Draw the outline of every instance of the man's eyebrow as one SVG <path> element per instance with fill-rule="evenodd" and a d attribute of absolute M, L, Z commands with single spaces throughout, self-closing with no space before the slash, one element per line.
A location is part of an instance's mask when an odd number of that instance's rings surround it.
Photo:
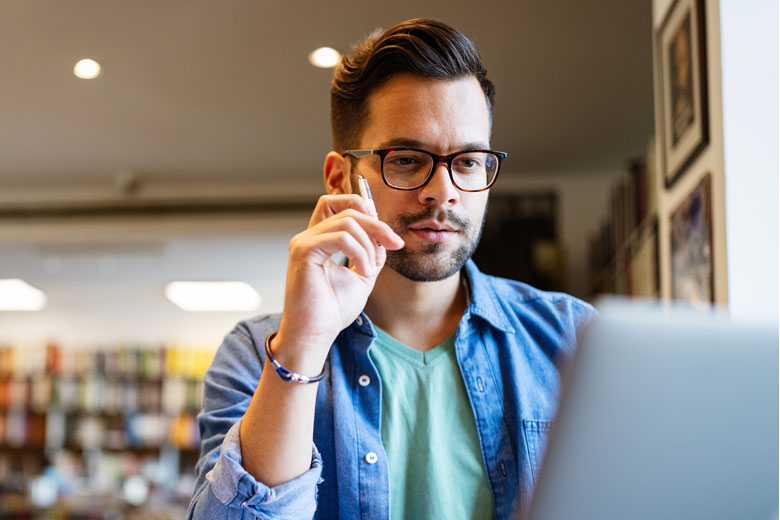
<path fill-rule="evenodd" d="M 420 141 L 415 140 L 411 139 L 401 138 L 397 138 L 382 142 L 377 148 L 381 149 L 402 147 L 411 148 L 425 148 L 426 144 Z"/>
<path fill-rule="evenodd" d="M 427 150 L 431 150 L 429 143 L 425 143 L 414 139 L 399 138 L 397 139 L 392 139 L 381 143 L 377 148 L 380 149 L 396 148 L 400 147 L 409 148 L 415 148 Z M 453 151 L 484 150 L 489 149 L 489 145 L 483 142 L 471 142 L 459 144 Z"/>

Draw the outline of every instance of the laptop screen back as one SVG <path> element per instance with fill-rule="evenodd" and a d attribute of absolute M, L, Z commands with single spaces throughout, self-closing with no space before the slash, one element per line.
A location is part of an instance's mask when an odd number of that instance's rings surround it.
<path fill-rule="evenodd" d="M 529 515 L 530 520 L 575 519 L 653 519 L 776 519 L 778 500 L 778 325 L 737 324 L 723 314 L 676 310 L 672 313 L 649 305 L 613 304 L 604 305 L 601 316 L 587 328 L 565 377 L 564 391 Z"/>

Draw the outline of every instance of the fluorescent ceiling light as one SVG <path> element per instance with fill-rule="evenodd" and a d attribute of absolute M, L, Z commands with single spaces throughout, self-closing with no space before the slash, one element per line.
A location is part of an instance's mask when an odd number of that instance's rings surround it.
<path fill-rule="evenodd" d="M 331 68 L 337 65 L 341 57 L 340 53 L 334 49 L 329 47 L 321 47 L 309 54 L 309 60 L 312 65 L 322 68 Z"/>
<path fill-rule="evenodd" d="M 46 296 L 43 292 L 36 288 L 19 279 L 0 279 L 0 311 L 37 311 L 42 309 L 46 306 L 47 300 Z"/>
<path fill-rule="evenodd" d="M 93 79 L 99 76 L 101 72 L 101 65 L 92 59 L 82 59 L 75 64 L 73 71 L 75 76 L 82 79 Z"/>
<path fill-rule="evenodd" d="M 183 310 L 194 312 L 213 311 L 248 311 L 257 309 L 261 301 L 260 295 L 248 284 L 244 282 L 210 282 L 176 281 L 168 284 L 165 289 L 166 297 Z"/>

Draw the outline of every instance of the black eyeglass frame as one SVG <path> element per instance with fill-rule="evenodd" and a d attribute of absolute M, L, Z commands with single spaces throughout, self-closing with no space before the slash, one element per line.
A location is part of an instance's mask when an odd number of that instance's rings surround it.
<path fill-rule="evenodd" d="M 464 192 L 480 192 L 490 189 L 495 183 L 498 177 L 503 161 L 508 155 L 506 152 L 482 149 L 474 150 L 464 150 L 445 155 L 438 155 L 432 152 L 421 149 L 402 147 L 397 148 L 381 149 L 345 150 L 341 155 L 359 158 L 371 155 L 378 155 L 380 158 L 380 169 L 383 182 L 390 188 L 405 191 L 410 191 L 419 189 L 425 186 L 431 179 L 438 165 L 442 163 L 446 164 L 449 176 L 451 181 L 456 188 Z M 430 171 L 425 179 L 420 185 L 413 187 L 400 187 L 390 184 L 385 177 L 384 170 L 384 161 L 386 156 L 391 153 L 399 151 L 413 151 L 426 154 L 434 160 Z M 483 188 L 475 190 L 461 188 L 455 180 L 452 171 L 452 163 L 455 157 L 467 153 L 488 153 L 498 157 L 498 165 L 494 176 L 488 185 Z"/>

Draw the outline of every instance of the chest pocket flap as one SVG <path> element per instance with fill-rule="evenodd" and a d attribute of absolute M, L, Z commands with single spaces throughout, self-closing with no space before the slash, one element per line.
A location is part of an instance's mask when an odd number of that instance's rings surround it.
<path fill-rule="evenodd" d="M 552 425 L 552 421 L 540 420 L 523 420 L 526 450 L 534 483 L 537 481 L 548 438 Z"/>

